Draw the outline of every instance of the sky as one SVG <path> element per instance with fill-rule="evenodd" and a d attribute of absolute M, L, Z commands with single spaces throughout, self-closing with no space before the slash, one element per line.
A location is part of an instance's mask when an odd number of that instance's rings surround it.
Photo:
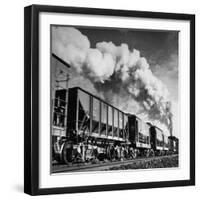
<path fill-rule="evenodd" d="M 127 44 L 130 52 L 134 49 L 138 50 L 140 53 L 140 57 L 144 57 L 148 63 L 149 67 L 152 72 L 154 76 L 161 80 L 168 90 L 169 94 L 170 101 L 172 102 L 173 126 L 173 134 L 179 137 L 178 128 L 178 32 L 172 31 L 162 31 L 154 30 L 156 31 L 144 30 L 128 29 L 110 28 L 88 27 L 73 27 L 77 30 L 82 34 L 77 36 L 78 40 L 82 35 L 88 39 L 90 44 L 89 48 L 93 49 L 97 48 L 97 43 L 107 43 L 112 42 L 114 45 L 119 46 L 123 43 Z M 76 37 L 74 33 L 74 38 L 71 40 L 75 40 Z M 87 41 L 83 41 L 87 45 Z M 63 32 L 62 37 L 65 33 L 67 32 Z M 85 38 L 80 38 L 83 39 L 85 40 Z"/>

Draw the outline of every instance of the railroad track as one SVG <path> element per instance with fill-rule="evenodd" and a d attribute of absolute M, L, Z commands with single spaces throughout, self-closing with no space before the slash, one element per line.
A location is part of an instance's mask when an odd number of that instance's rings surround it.
<path fill-rule="evenodd" d="M 112 161 L 102 163 L 94 164 L 77 164 L 72 166 L 66 165 L 57 165 L 53 166 L 52 173 L 68 172 L 72 172 L 89 171 L 98 171 L 107 170 L 110 168 L 119 166 L 123 165 L 127 165 L 137 163 L 141 161 L 147 161 L 156 160 L 164 158 L 170 158 L 178 156 L 176 155 L 169 155 L 165 156 L 161 156 L 145 158 L 139 158 L 130 160 L 118 161 Z"/>

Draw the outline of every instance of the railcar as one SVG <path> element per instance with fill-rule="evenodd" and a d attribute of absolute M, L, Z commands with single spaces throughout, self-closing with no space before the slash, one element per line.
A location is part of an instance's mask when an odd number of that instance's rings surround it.
<path fill-rule="evenodd" d="M 129 141 L 131 142 L 132 146 L 134 149 L 134 157 L 137 157 L 138 153 L 140 155 L 145 155 L 143 156 L 149 157 L 151 153 L 150 134 L 150 125 L 146 123 L 138 117 L 135 115 L 129 115 L 128 119 L 129 123 Z"/>
<path fill-rule="evenodd" d="M 163 147 L 164 149 L 164 138 L 163 134 L 164 135 L 162 130 L 161 129 L 157 127 L 152 125 L 150 128 L 151 142 L 151 147 L 155 155 L 162 155 L 164 152 Z"/>
<path fill-rule="evenodd" d="M 80 150 L 79 152 L 82 156 L 82 160 L 87 160 L 91 158 L 105 159 L 116 158 L 122 157 L 123 152 L 128 142 L 128 127 L 128 115 L 97 97 L 80 88 L 76 87 L 77 88 L 70 88 L 68 94 L 68 113 L 67 128 L 66 135 L 67 141 L 73 144 L 73 148 L 70 147 L 70 145 L 65 145 L 71 148 L 70 150 L 64 147 L 63 151 L 68 151 L 73 157 L 74 155 L 73 151 L 80 146 Z M 71 161 L 73 158 L 69 158 Z"/>
<path fill-rule="evenodd" d="M 53 158 L 60 163 L 85 162 L 96 160 L 110 160 L 134 158 L 138 156 L 145 156 L 147 157 L 157 155 L 167 154 L 169 147 L 173 151 L 178 152 L 178 140 L 174 138 L 167 138 L 161 129 L 157 127 L 145 122 L 135 115 L 126 113 L 111 105 L 101 99 L 78 87 L 73 88 L 55 90 L 55 98 L 53 102 L 52 129 L 52 141 L 53 151 L 52 149 Z"/>
<path fill-rule="evenodd" d="M 178 154 L 179 148 L 179 139 L 177 137 L 173 136 L 170 136 L 168 137 L 169 141 L 169 149 L 170 153 L 177 154 Z"/>

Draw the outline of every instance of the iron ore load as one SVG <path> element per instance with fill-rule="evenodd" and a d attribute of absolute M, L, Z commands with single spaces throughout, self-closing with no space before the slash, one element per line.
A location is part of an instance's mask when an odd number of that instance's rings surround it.
<path fill-rule="evenodd" d="M 179 153 L 178 152 L 178 138 L 171 136 L 167 137 L 162 130 L 150 123 L 145 122 L 135 115 L 128 113 L 126 113 L 111 105 L 101 99 L 78 87 L 66 89 L 59 89 L 55 91 L 55 97 L 52 112 L 52 119 L 53 123 L 52 134 L 52 151 L 53 159 L 60 163 L 64 163 L 89 162 L 95 159 L 108 161 L 113 160 L 133 159 L 139 156 L 147 157 Z"/>

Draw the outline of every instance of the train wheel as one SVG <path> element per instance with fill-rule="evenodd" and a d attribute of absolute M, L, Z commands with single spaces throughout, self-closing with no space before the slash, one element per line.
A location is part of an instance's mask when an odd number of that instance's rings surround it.
<path fill-rule="evenodd" d="M 155 157 L 155 153 L 154 150 L 151 150 L 151 156 L 154 157 Z"/>
<path fill-rule="evenodd" d="M 132 155 L 133 159 L 137 158 L 137 151 L 135 149 L 132 153 Z"/>
<path fill-rule="evenodd" d="M 74 146 L 70 143 L 65 143 L 62 150 L 62 161 L 66 164 L 68 164 L 72 162 L 73 147 Z"/>
<path fill-rule="evenodd" d="M 150 157 L 150 151 L 148 150 L 146 150 L 145 155 L 147 158 Z"/>

